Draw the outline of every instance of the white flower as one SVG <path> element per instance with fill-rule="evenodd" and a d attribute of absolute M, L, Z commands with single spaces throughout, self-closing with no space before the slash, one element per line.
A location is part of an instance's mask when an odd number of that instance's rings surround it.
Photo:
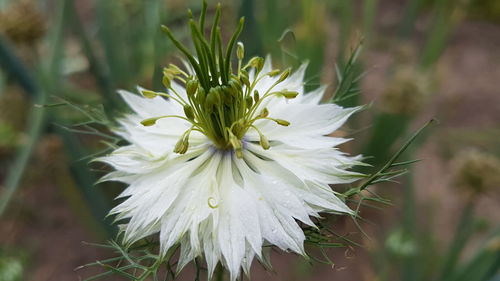
<path fill-rule="evenodd" d="M 351 183 L 363 175 L 347 170 L 358 163 L 360 157 L 349 157 L 334 147 L 348 140 L 329 136 L 360 108 L 345 108 L 332 104 L 320 104 L 326 87 L 321 87 L 309 93 L 304 93 L 304 64 L 294 73 L 272 69 L 271 60 L 255 57 L 244 64 L 244 45 L 237 43 L 237 70 L 234 74 L 231 55 L 243 25 L 242 18 L 226 48 L 223 45 L 219 26 L 220 6 L 217 8 L 210 38 L 204 36 L 204 21 L 207 7 L 204 1 L 200 21 L 190 20 L 193 44 L 196 48 L 196 55 L 192 55 L 173 35 L 167 27 L 163 27 L 169 38 L 187 58 L 186 72 L 173 65 L 164 69 L 163 85 L 168 89 L 166 93 L 139 89 L 141 96 L 124 91 L 119 93 L 133 111 L 119 119 L 119 128 L 115 131 L 130 143 L 97 160 L 110 164 L 115 170 L 102 179 L 125 182 L 128 186 L 118 198 L 125 199 L 111 211 L 122 224 L 124 242 L 128 244 L 159 232 L 160 256 L 164 256 L 177 245 L 181 246 L 178 270 L 197 257 L 204 257 L 210 279 L 219 261 L 228 269 L 232 280 L 239 276 L 242 268 L 247 274 L 255 257 L 264 262 L 262 247 L 271 244 L 283 250 L 305 255 L 304 244 L 305 236 L 298 222 L 314 227 L 311 217 L 319 217 L 320 212 L 347 214 L 353 213 L 331 188 L 331 184 Z"/>
<path fill-rule="evenodd" d="M 196 130 L 188 118 L 156 118 L 145 126 L 140 123 L 157 116 L 185 116 L 185 108 L 177 102 L 140 89 L 147 98 L 124 91 L 118 92 L 134 112 L 120 118 L 118 133 L 130 143 L 99 159 L 116 169 L 102 179 L 125 182 L 128 186 L 119 197 L 125 199 L 111 211 L 119 220 L 127 219 L 122 228 L 125 242 L 130 243 L 158 232 L 162 256 L 178 242 L 181 246 L 178 270 L 200 255 L 205 258 L 210 277 L 219 261 L 230 271 L 232 281 L 239 276 L 241 267 L 247 274 L 254 258 L 262 259 L 262 245 L 274 245 L 282 250 L 304 255 L 304 234 L 298 222 L 313 226 L 310 217 L 319 217 L 319 213 L 349 214 L 353 213 L 328 185 L 348 183 L 358 180 L 361 175 L 347 170 L 358 163 L 359 157 L 349 157 L 334 147 L 348 140 L 328 135 L 341 127 L 358 108 L 343 108 L 334 104 L 319 104 L 326 89 L 322 87 L 304 94 L 304 79 L 305 63 L 293 74 L 274 75 L 269 58 L 259 71 L 250 71 L 248 76 L 250 83 L 259 79 L 252 89 L 262 94 L 270 90 L 279 93 L 292 92 L 295 98 L 274 94 L 261 101 L 249 118 L 261 116 L 245 129 L 243 137 L 230 139 L 232 147 L 221 148 L 201 130 Z M 189 100 L 185 88 L 173 81 L 168 81 L 171 88 L 167 94 L 174 98 L 174 91 L 184 100 Z M 172 152 L 182 143 L 187 145 L 180 154 Z"/>

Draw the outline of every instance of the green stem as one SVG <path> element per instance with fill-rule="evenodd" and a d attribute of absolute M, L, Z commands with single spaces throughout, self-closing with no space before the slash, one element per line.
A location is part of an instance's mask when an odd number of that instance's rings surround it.
<path fill-rule="evenodd" d="M 364 1 L 363 10 L 363 23 L 364 37 L 368 40 L 366 40 L 370 45 L 372 35 L 374 28 L 375 24 L 375 20 L 377 13 L 378 4 L 378 0 L 366 0 Z"/>
<path fill-rule="evenodd" d="M 409 37 L 414 28 L 415 22 L 422 5 L 423 1 L 424 0 L 410 0 L 406 7 L 403 19 L 402 20 L 401 26 L 400 37 L 404 39 Z"/>
<path fill-rule="evenodd" d="M 338 58 L 339 64 L 343 66 L 346 60 L 345 56 L 348 46 L 349 39 L 353 25 L 352 26 L 352 21 L 354 10 L 354 5 L 353 1 L 338 1 L 340 12 L 340 36 L 339 41 L 341 45 L 339 51 Z"/>
<path fill-rule="evenodd" d="M 102 95 L 105 99 L 107 103 L 112 106 L 116 100 L 117 95 L 113 95 L 114 88 L 109 72 L 107 72 L 102 64 L 97 57 L 95 52 L 79 17 L 74 6 L 74 0 L 69 3 L 70 12 L 73 23 L 73 26 L 76 34 L 80 40 L 83 52 L 89 61 L 91 73 L 94 74 Z"/>
<path fill-rule="evenodd" d="M 452 4 L 449 0 L 438 0 L 435 5 L 435 17 L 433 21 L 432 28 L 423 49 L 421 57 L 420 67 L 424 70 L 426 70 L 437 62 L 446 46 L 450 34 L 452 30 L 453 24 L 452 14 L 456 4 Z"/>
<path fill-rule="evenodd" d="M 13 195 L 18 188 L 29 163 L 32 154 L 45 127 L 45 123 L 46 117 L 45 108 L 39 108 L 33 107 L 30 113 L 30 120 L 28 134 L 28 141 L 18 152 L 13 164 L 10 168 L 6 177 L 4 185 L 4 191 L 0 200 L 0 216 L 3 214 L 12 198 Z M 44 104 L 46 99 L 46 93 L 43 91 L 38 91 L 33 95 L 37 95 L 37 103 Z"/>
<path fill-rule="evenodd" d="M 453 272 L 460 257 L 461 252 L 465 246 L 467 241 L 471 236 L 473 232 L 474 228 L 474 206 L 475 200 L 469 200 L 467 204 L 463 210 L 458 224 L 451 244 L 445 257 L 441 271 L 439 280 L 446 280 Z"/>

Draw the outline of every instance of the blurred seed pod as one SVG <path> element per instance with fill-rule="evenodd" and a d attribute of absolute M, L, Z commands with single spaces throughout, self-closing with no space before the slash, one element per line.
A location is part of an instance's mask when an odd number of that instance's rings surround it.
<path fill-rule="evenodd" d="M 418 57 L 416 53 L 417 53 L 415 46 L 409 42 L 401 42 L 403 43 L 398 43 L 396 47 L 395 45 L 394 56 L 394 63 L 397 65 L 407 65 L 416 64 L 417 62 Z"/>
<path fill-rule="evenodd" d="M 500 186 L 500 159 L 494 156 L 476 149 L 468 149 L 458 154 L 452 161 L 451 165 L 455 178 L 456 185 L 471 193 L 476 194 L 484 193 L 496 187 Z"/>
<path fill-rule="evenodd" d="M 47 28 L 47 24 L 46 19 L 42 13 L 38 10 L 33 1 L 21 1 L 12 4 L 5 10 L 0 12 L 0 32 L 16 44 L 31 46 L 37 42 L 45 35 Z"/>
<path fill-rule="evenodd" d="M 413 256 L 417 253 L 418 249 L 415 239 L 409 235 L 404 233 L 402 229 L 396 229 L 390 233 L 385 242 L 386 249 L 393 255 L 397 257 L 409 257 Z"/>
<path fill-rule="evenodd" d="M 382 111 L 387 113 L 396 114 L 407 116 L 412 116 L 419 112 L 422 107 L 429 88 L 429 81 L 425 75 L 409 67 L 401 67 L 396 70 L 394 77 L 382 95 L 380 107 Z"/>

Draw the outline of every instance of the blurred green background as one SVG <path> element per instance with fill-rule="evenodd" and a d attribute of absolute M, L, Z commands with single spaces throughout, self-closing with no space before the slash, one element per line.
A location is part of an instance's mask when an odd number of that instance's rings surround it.
<path fill-rule="evenodd" d="M 242 0 L 223 2 L 222 20 L 224 35 L 229 36 L 238 17 L 245 16 L 246 24 L 241 39 L 249 56 L 271 54 L 275 64 L 296 66 L 308 59 L 307 88 L 312 90 L 320 84 L 329 84 L 329 94 L 347 85 L 350 97 L 340 103 L 345 106 L 371 104 L 370 108 L 357 116 L 337 134 L 354 138 L 343 150 L 372 157 L 367 160 L 376 168 L 385 162 L 414 129 L 432 118 L 439 120 L 439 124 L 427 130 L 406 153 L 405 159 L 423 159 L 412 166 L 410 173 L 397 179 L 401 183 L 378 185 L 364 195 L 360 209 L 360 229 L 348 218 L 337 219 L 333 225 L 337 232 L 358 244 L 327 252 L 334 265 L 310 264 L 291 254 L 273 253 L 274 273 L 265 272 L 256 262 L 251 280 L 309 280 L 496 281 L 500 280 L 500 86 L 500 0 Z M 101 242 L 114 236 L 115 229 L 105 216 L 114 203 L 112 199 L 122 187 L 118 184 L 94 185 L 105 167 L 88 163 L 94 154 L 103 153 L 118 141 L 106 132 L 105 126 L 125 107 L 114 92 L 120 88 L 133 90 L 136 85 L 161 90 L 161 67 L 178 60 L 176 51 L 160 30 L 160 24 L 169 25 L 184 42 L 189 37 L 184 24 L 187 7 L 197 14 L 201 7 L 201 0 L 0 0 L 0 281 L 31 280 L 78 280 L 99 272 L 99 267 L 74 271 L 77 266 L 110 256 L 106 250 L 84 245 L 80 241 Z M 372 196 L 380 196 L 391 201 L 390 205 L 370 204 Z M 353 64 L 348 59 L 361 43 L 363 50 Z M 179 280 L 193 280 L 191 268 L 180 274 Z M 216 1 L 209 1 L 209 17 L 213 16 Z M 40 105 L 57 104 L 64 101 L 70 106 L 45 107 Z M 118 276 L 103 280 L 121 280 Z"/>

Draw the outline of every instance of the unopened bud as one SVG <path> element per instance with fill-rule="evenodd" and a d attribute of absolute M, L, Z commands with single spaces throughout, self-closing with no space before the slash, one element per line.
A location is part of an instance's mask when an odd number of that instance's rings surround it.
<path fill-rule="evenodd" d="M 144 97 L 150 99 L 154 98 L 159 95 L 156 92 L 148 90 L 142 90 L 141 93 Z"/>

